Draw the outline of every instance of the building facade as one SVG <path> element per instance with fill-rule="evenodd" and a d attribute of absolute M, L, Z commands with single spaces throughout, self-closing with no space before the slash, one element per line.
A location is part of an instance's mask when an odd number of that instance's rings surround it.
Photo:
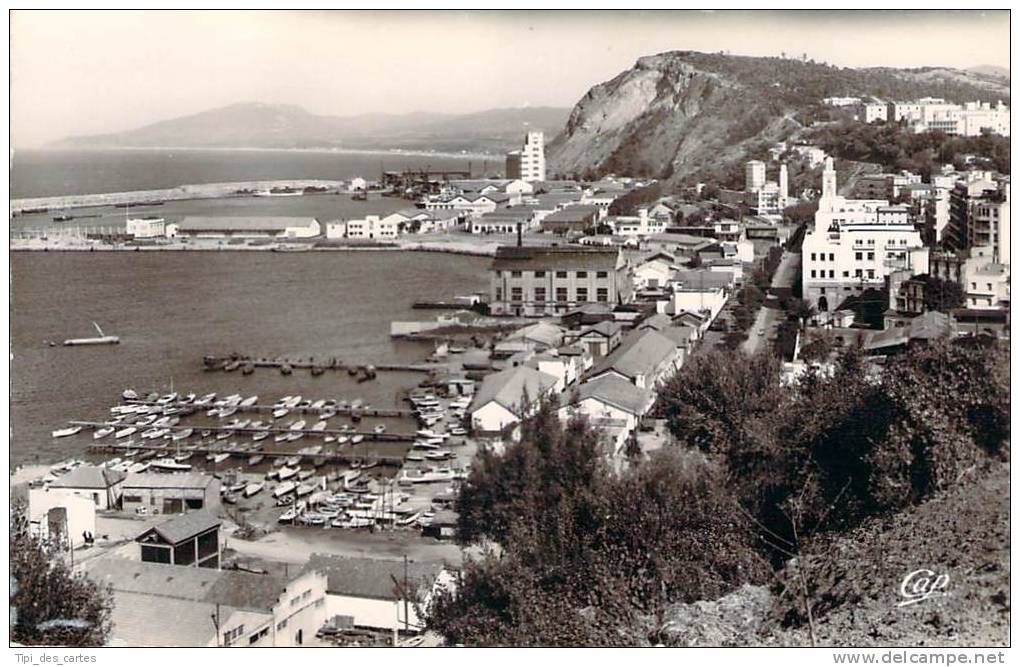
<path fill-rule="evenodd" d="M 558 246 L 546 247 L 522 247 L 504 246 L 499 248 L 490 270 L 490 311 L 497 315 L 534 316 L 552 314 L 561 314 L 587 304 L 604 304 L 610 306 L 631 301 L 633 291 L 628 264 L 619 249 L 589 246 L 577 247 Z"/>
<path fill-rule="evenodd" d="M 546 180 L 546 164 L 544 152 L 544 133 L 539 131 L 527 132 L 522 148 L 518 151 L 512 151 L 506 155 L 506 177 L 511 180 L 518 179 L 529 183 Z"/>
<path fill-rule="evenodd" d="M 949 220 L 946 232 L 946 245 L 955 250 L 964 250 L 975 247 L 992 247 L 994 261 L 1010 264 L 1009 236 L 1010 218 L 1010 183 L 982 179 L 969 182 L 957 182 L 949 197 Z"/>

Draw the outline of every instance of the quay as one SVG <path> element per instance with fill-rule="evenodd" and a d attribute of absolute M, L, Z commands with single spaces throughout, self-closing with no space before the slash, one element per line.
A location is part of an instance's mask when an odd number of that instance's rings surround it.
<path fill-rule="evenodd" d="M 375 371 L 388 371 L 429 373 L 442 369 L 441 365 L 426 363 L 388 364 L 346 364 L 334 358 L 317 362 L 313 359 L 302 360 L 254 358 L 249 356 L 239 355 L 220 356 L 207 354 L 203 359 L 205 371 L 219 371 L 232 372 L 236 370 L 244 370 L 247 365 L 253 368 L 276 368 L 282 371 L 286 368 L 293 370 L 309 370 L 315 373 L 330 370 L 345 371 L 353 375 L 357 373 L 360 380 L 373 379 Z"/>

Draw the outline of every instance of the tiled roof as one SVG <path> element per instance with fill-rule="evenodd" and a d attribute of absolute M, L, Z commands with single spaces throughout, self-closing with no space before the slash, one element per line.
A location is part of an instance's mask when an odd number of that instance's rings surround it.
<path fill-rule="evenodd" d="M 405 572 L 403 561 L 366 558 L 357 558 L 317 553 L 312 555 L 302 572 L 316 571 L 321 572 L 327 576 L 327 593 L 333 595 L 342 595 L 363 598 L 387 600 L 397 600 L 402 598 L 397 594 L 397 587 L 394 582 L 394 578 L 403 585 Z M 407 582 L 412 591 L 431 590 L 433 584 L 444 567 L 439 563 L 409 562 L 407 566 Z"/>
<path fill-rule="evenodd" d="M 679 270 L 674 275 L 674 283 L 679 287 L 685 289 L 718 289 L 727 287 L 733 283 L 733 274 L 729 272 L 705 270 L 695 270 L 687 271 Z"/>
<path fill-rule="evenodd" d="M 161 599 L 156 605 L 152 596 L 142 593 L 115 591 L 112 612 L 111 645 L 125 647 L 204 647 L 216 644 L 218 632 L 211 619 L 217 611 L 215 604 L 178 599 Z M 221 623 L 227 620 L 234 610 L 221 607 L 219 611 Z M 266 614 L 268 620 L 272 615 Z"/>
<path fill-rule="evenodd" d="M 619 260 L 619 249 L 591 246 L 560 246 L 548 247 L 526 246 L 522 247 L 510 246 L 502 246 L 497 249 L 497 253 L 492 265 L 492 270 L 600 270 L 611 271 L 615 269 Z"/>
<path fill-rule="evenodd" d="M 635 415 L 642 415 L 646 413 L 654 400 L 654 395 L 649 391 L 638 387 L 617 375 L 605 375 L 585 382 L 578 387 L 576 394 L 571 394 L 570 399 L 571 403 L 579 402 L 590 398 L 603 402 Z"/>
<path fill-rule="evenodd" d="M 177 544 L 187 539 L 208 531 L 221 525 L 221 521 L 210 513 L 206 511 L 197 511 L 173 516 L 167 520 L 146 530 L 135 539 L 139 540 L 153 530 L 167 542 L 171 544 Z"/>
<path fill-rule="evenodd" d="M 199 473 L 174 473 L 170 474 L 160 473 L 132 473 L 127 475 L 124 485 L 125 488 L 198 489 L 204 489 L 212 485 L 215 480 L 212 476 Z"/>
<path fill-rule="evenodd" d="M 676 346 L 674 342 L 653 330 L 646 329 L 632 332 L 615 351 L 603 359 L 592 372 L 592 377 L 611 370 L 632 379 L 638 375 L 650 376 L 666 360 L 675 354 Z"/>
<path fill-rule="evenodd" d="M 557 380 L 554 376 L 523 366 L 519 366 L 488 375 L 483 380 L 468 410 L 473 412 L 491 402 L 495 402 L 516 415 L 519 411 L 519 405 L 525 393 L 533 401 L 544 395 L 555 386 Z"/>
<path fill-rule="evenodd" d="M 509 340 L 528 340 L 540 343 L 550 347 L 556 347 L 562 342 L 563 334 L 563 329 L 553 324 L 546 322 L 536 322 L 538 323 L 526 326 L 511 333 L 507 338 Z"/>
<path fill-rule="evenodd" d="M 81 466 L 60 477 L 49 485 L 52 488 L 108 489 L 126 478 L 125 473 L 100 466 Z"/>
<path fill-rule="evenodd" d="M 549 215 L 542 222 L 563 223 L 588 223 L 594 218 L 598 216 L 599 211 L 598 207 L 592 205 L 576 204 L 564 208 Z"/>

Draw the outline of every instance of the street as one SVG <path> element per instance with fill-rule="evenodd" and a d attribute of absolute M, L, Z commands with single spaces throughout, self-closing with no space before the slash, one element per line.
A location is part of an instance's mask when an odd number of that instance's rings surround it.
<path fill-rule="evenodd" d="M 757 353 L 773 334 L 777 324 L 785 316 L 785 312 L 778 305 L 777 301 L 768 301 L 759 309 L 754 323 L 748 333 L 748 339 L 741 345 L 741 350 L 748 355 L 753 355 Z M 795 282 L 796 272 L 800 267 L 800 253 L 784 252 L 771 284 L 775 288 L 791 288 Z"/>

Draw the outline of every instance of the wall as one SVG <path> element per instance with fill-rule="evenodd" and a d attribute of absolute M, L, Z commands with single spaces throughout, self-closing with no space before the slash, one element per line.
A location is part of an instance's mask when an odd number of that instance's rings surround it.
<path fill-rule="evenodd" d="M 57 507 L 64 507 L 67 511 L 67 532 L 73 547 L 80 547 L 84 542 L 83 532 L 87 531 L 95 535 L 95 513 L 96 507 L 92 500 L 70 493 L 66 493 L 58 489 L 49 490 L 45 489 L 29 489 L 29 520 L 34 524 L 38 523 L 39 535 L 44 537 L 48 536 L 48 513 L 50 509 Z"/>

